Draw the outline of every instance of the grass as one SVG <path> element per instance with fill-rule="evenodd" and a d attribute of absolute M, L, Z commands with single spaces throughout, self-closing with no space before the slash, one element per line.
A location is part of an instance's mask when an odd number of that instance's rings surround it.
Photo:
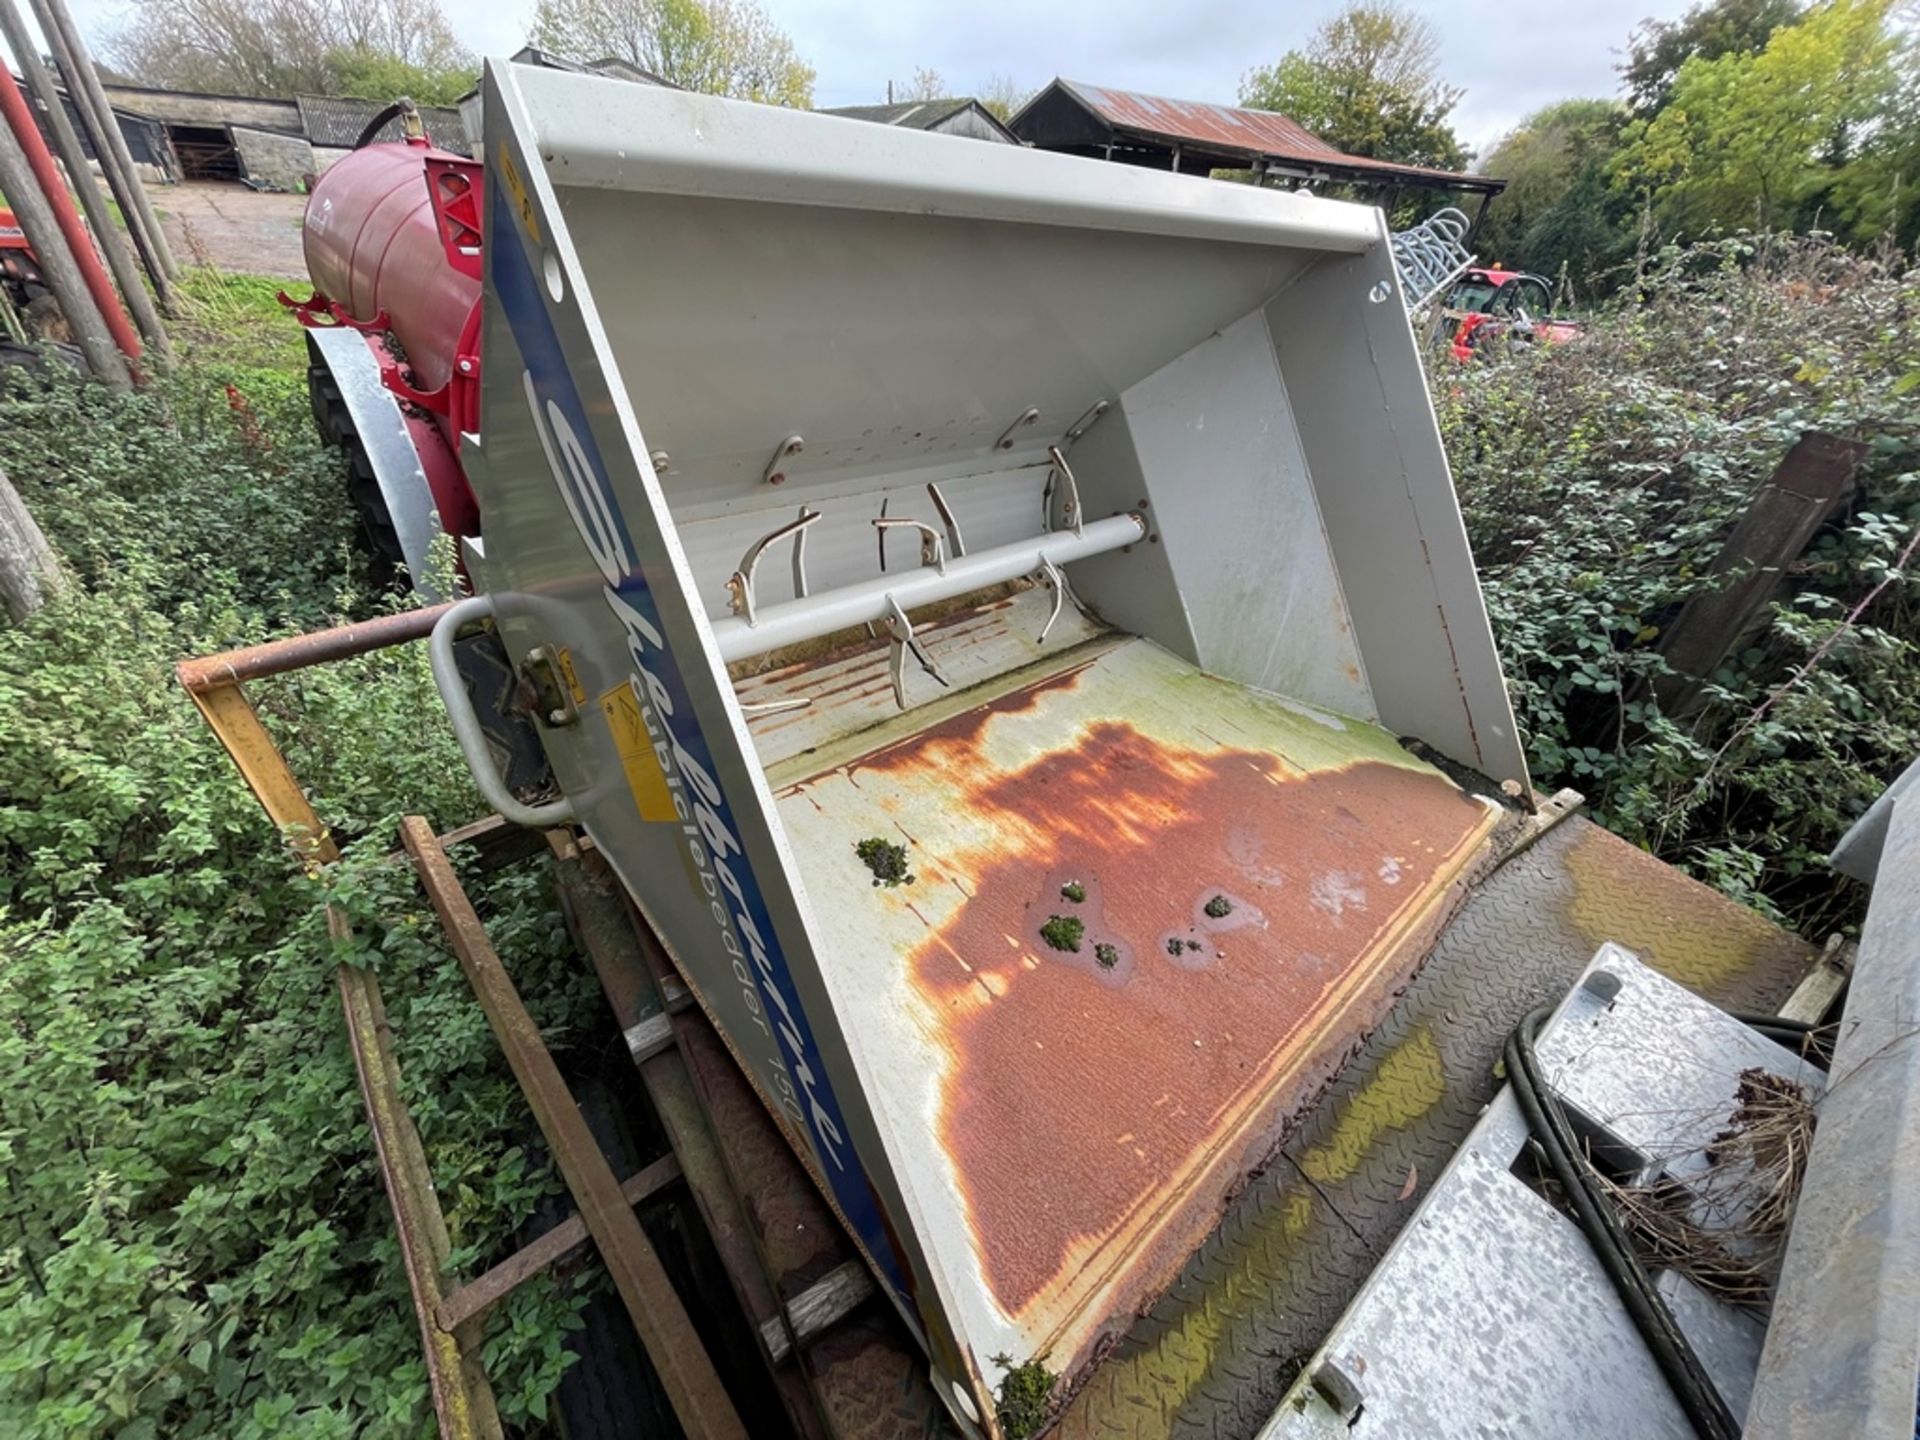
<path fill-rule="evenodd" d="M 226 272 L 210 267 L 186 267 L 177 283 L 186 312 L 172 327 L 174 339 L 186 358 L 211 360 L 241 368 L 303 375 L 308 360 L 303 330 L 276 297 L 284 288 L 291 292 L 305 288 L 280 279 Z"/>

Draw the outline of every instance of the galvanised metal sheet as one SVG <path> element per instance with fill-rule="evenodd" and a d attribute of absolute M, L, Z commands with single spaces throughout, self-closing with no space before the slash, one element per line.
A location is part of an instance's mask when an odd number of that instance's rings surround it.
<path fill-rule="evenodd" d="M 1214 680 L 1145 640 L 1093 640 L 1045 674 L 924 727 L 914 715 L 859 738 L 862 752 L 819 770 L 820 756 L 803 756 L 776 770 L 778 800 L 825 947 L 849 982 L 842 1010 L 901 1160 L 908 1197 L 978 1353 L 1047 1357 L 1050 1369 L 1070 1371 L 1156 1292 L 1214 1222 L 1225 1193 L 1379 1018 L 1424 951 L 1424 942 L 1499 811 L 1460 790 L 1373 727 Z M 869 836 L 905 844 L 914 883 L 876 887 L 855 850 Z M 1057 917 L 1084 925 L 1072 951 L 1042 935 Z"/>

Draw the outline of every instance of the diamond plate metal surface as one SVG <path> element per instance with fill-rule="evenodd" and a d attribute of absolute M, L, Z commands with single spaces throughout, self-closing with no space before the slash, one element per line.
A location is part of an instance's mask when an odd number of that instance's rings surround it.
<path fill-rule="evenodd" d="M 1527 1009 L 1560 996 L 1606 939 L 1622 943 L 1659 971 L 1729 1009 L 1775 1009 L 1816 957 L 1815 949 L 1582 818 L 1574 818 L 1479 884 L 1403 997 L 1265 1169 L 1251 1180 L 1166 1296 L 1136 1322 L 1073 1398 L 1054 1433 L 1062 1437 L 1247 1437 L 1259 1430 L 1304 1358 L 1319 1344 L 1465 1136 L 1495 1088 L 1491 1072 L 1508 1029 Z"/>

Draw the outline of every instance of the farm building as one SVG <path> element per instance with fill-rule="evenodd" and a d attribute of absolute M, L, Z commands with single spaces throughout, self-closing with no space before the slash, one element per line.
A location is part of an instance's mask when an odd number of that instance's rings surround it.
<path fill-rule="evenodd" d="M 1009 128 L 1020 141 L 1037 148 L 1204 176 L 1218 170 L 1250 171 L 1257 181 L 1292 189 L 1342 184 L 1372 192 L 1407 190 L 1441 191 L 1480 197 L 1482 205 L 1506 186 L 1504 181 L 1484 176 L 1396 163 L 1344 153 L 1282 114 L 1212 103 L 1177 100 L 1057 78 L 1012 118 Z"/>
<path fill-rule="evenodd" d="M 978 101 L 968 96 L 881 104 L 830 108 L 820 113 L 881 124 L 1005 143 L 1020 143 L 1015 135 Z"/>

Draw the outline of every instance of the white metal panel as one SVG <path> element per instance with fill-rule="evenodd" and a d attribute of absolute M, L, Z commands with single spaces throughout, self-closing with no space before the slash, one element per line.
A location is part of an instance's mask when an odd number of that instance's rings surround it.
<path fill-rule="evenodd" d="M 1012 146 L 981 147 L 986 155 L 955 155 L 947 137 L 838 117 L 793 111 L 528 67 L 515 67 L 516 84 L 540 119 L 541 139 L 559 185 L 998 220 L 1355 252 L 1376 243 L 1369 210 L 1302 194 L 1245 186 L 1224 190 L 1205 180 L 1130 167 L 1095 168 L 1080 159 Z"/>

